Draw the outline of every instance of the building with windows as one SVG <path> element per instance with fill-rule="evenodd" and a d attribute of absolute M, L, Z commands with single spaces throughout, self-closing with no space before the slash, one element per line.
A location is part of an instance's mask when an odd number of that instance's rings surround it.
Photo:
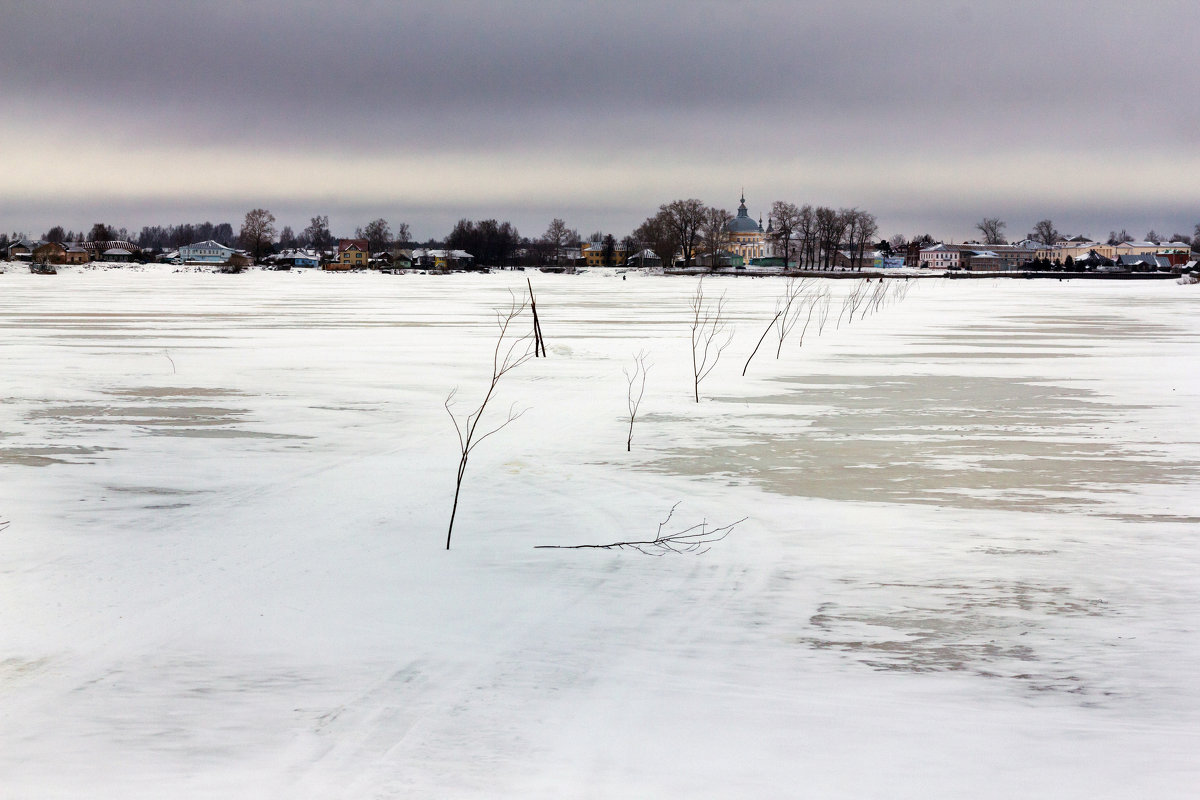
<path fill-rule="evenodd" d="M 939 243 L 921 249 L 919 253 L 919 267 L 933 269 L 958 269 L 961 265 L 961 249 L 957 246 Z"/>
<path fill-rule="evenodd" d="M 761 219 L 757 222 L 749 216 L 743 191 L 736 216 L 726 226 L 730 239 L 730 251 L 741 257 L 744 263 L 748 262 L 752 259 L 767 257 L 773 255 L 768 238 L 769 228 L 764 232 Z"/>
<path fill-rule="evenodd" d="M 369 262 L 368 239 L 339 239 L 336 263 L 335 269 L 357 269 L 366 268 Z"/>
<path fill-rule="evenodd" d="M 234 248 L 221 244 L 212 239 L 185 246 L 179 248 L 179 258 L 183 263 L 204 264 L 226 264 L 235 252 Z"/>
<path fill-rule="evenodd" d="M 44 243 L 39 240 L 35 241 L 24 238 L 11 242 L 8 248 L 7 258 L 12 261 L 23 260 L 31 260 L 34 249 Z"/>
<path fill-rule="evenodd" d="M 588 267 L 596 267 L 605 266 L 604 259 L 604 246 L 603 241 L 597 240 L 584 243 L 581 248 L 581 255 Z M 625 245 L 619 242 L 615 242 L 610 266 L 617 266 L 625 262 L 627 249 Z"/>

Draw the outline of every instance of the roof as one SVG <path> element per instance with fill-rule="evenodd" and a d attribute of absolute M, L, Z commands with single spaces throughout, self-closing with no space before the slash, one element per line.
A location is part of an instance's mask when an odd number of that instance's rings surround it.
<path fill-rule="evenodd" d="M 365 252 L 368 250 L 369 244 L 367 239 L 339 239 L 338 244 L 338 254 L 354 249 Z"/>
<path fill-rule="evenodd" d="M 726 230 L 732 233 L 751 233 L 762 232 L 762 225 L 749 217 L 747 208 L 745 204 L 745 198 L 743 192 L 738 209 L 737 216 L 726 224 Z"/>
<path fill-rule="evenodd" d="M 132 254 L 130 251 L 119 248 L 112 248 L 104 251 L 104 255 L 122 255 L 127 256 Z"/>
<path fill-rule="evenodd" d="M 474 256 L 467 252 L 462 250 L 456 250 L 448 251 L 444 249 L 419 249 L 412 250 L 412 254 L 414 258 L 425 257 L 440 258 L 444 258 L 448 255 L 454 258 L 461 259 L 474 259 Z"/>
<path fill-rule="evenodd" d="M 1138 265 L 1155 266 L 1170 266 L 1170 260 L 1164 256 L 1152 254 L 1125 254 L 1117 256 L 1117 262 L 1123 265 L 1134 266 Z"/>
<path fill-rule="evenodd" d="M 185 246 L 191 248 L 216 249 L 233 250 L 233 248 L 210 239 L 200 242 Z"/>

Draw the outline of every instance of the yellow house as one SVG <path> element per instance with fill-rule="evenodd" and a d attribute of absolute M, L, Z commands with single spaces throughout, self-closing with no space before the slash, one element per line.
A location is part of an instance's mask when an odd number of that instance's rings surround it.
<path fill-rule="evenodd" d="M 588 267 L 595 267 L 604 266 L 604 246 L 602 241 L 594 241 L 583 244 L 582 253 Z M 612 266 L 619 266 L 624 264 L 628 249 L 618 241 L 614 246 Z"/>
<path fill-rule="evenodd" d="M 368 241 L 364 239 L 340 239 L 338 246 L 337 264 L 339 269 L 367 268 L 369 262 Z"/>

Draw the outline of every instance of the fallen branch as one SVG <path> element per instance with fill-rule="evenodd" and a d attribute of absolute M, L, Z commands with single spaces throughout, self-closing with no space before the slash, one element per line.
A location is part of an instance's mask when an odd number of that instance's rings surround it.
<path fill-rule="evenodd" d="M 719 527 L 710 528 L 706 520 L 676 532 L 664 534 L 663 529 L 670 521 L 679 503 L 678 501 L 671 509 L 665 519 L 658 524 L 658 531 L 654 539 L 641 541 L 623 541 L 606 544 L 560 545 L 538 545 L 534 549 L 598 549 L 615 550 L 628 549 L 658 557 L 671 553 L 693 553 L 703 554 L 710 549 L 707 545 L 720 541 L 727 537 L 739 523 L 746 521 L 747 517 Z"/>

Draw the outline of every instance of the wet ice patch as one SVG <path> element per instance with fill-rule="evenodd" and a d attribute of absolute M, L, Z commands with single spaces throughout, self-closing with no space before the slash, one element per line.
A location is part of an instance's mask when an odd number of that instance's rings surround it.
<path fill-rule="evenodd" d="M 796 640 L 813 648 L 837 651 L 876 670 L 912 672 L 957 672 L 1014 680 L 1038 691 L 1064 691 L 1079 694 L 1106 693 L 1101 680 L 1083 677 L 1091 669 L 1083 660 L 1056 652 L 1051 637 L 1044 632 L 1048 617 L 1097 617 L 1110 613 L 1104 599 L 1079 595 L 1067 587 L 1026 582 L 984 581 L 977 582 L 881 583 L 856 584 L 848 601 L 824 602 L 809 620 L 814 632 Z"/>

